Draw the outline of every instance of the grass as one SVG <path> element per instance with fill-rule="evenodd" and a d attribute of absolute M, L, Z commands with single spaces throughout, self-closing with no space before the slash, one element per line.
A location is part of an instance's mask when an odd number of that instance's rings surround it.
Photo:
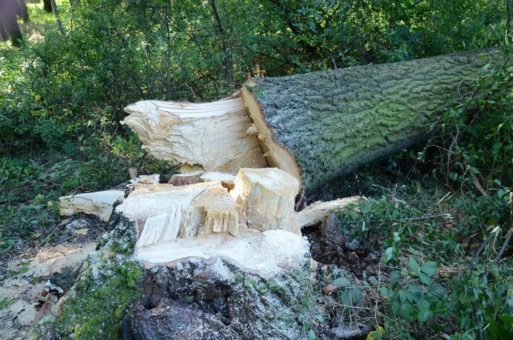
<path fill-rule="evenodd" d="M 2 310 L 8 307 L 13 303 L 17 300 L 16 299 L 12 299 L 4 298 L 2 299 L 0 299 L 0 310 Z"/>
<path fill-rule="evenodd" d="M 108 157 L 93 159 L 74 159 L 61 154 L 49 153 L 35 156 L 0 157 L 0 254 L 18 248 L 22 248 L 28 245 L 36 246 L 41 244 L 59 219 L 58 208 L 58 196 L 103 189 L 119 184 L 129 178 L 123 163 Z"/>

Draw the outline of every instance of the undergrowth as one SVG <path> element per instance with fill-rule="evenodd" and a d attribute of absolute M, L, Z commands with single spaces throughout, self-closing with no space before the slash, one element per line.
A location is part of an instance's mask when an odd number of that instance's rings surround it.
<path fill-rule="evenodd" d="M 109 189 L 125 182 L 129 179 L 128 167 L 135 164 L 140 174 L 160 173 L 165 177 L 169 177 L 175 169 L 167 163 L 154 160 L 150 158 L 141 160 L 144 156 L 139 157 L 137 162 L 130 162 L 113 147 L 109 149 L 92 147 L 88 150 L 71 156 L 57 152 L 20 155 L 16 157 L 0 156 L 0 255 L 13 251 L 17 252 L 29 246 L 35 247 L 44 245 L 52 241 L 53 231 L 59 219 L 59 205 L 58 198 L 65 195 Z"/>
<path fill-rule="evenodd" d="M 511 241 L 513 233 L 513 196 L 511 189 L 513 178 L 511 167 L 513 160 L 513 104 L 511 59 L 507 53 L 505 65 L 495 65 L 490 78 L 480 80 L 476 85 L 485 94 L 448 111 L 436 128 L 444 132 L 421 148 L 389 159 L 372 167 L 386 170 L 382 172 L 369 170 L 359 172 L 357 190 L 370 198 L 360 202 L 355 208 L 340 213 L 339 217 L 345 230 L 373 245 L 381 253 L 380 266 L 382 281 L 371 288 L 377 290 L 375 312 L 388 337 L 401 339 L 442 337 L 448 339 L 504 339 L 513 337 L 513 245 Z"/>
<path fill-rule="evenodd" d="M 209 6 L 189 2 L 87 0 L 73 9 L 66 1 L 57 0 L 67 36 L 62 36 L 55 27 L 53 14 L 45 14 L 36 2 L 28 2 L 32 22 L 22 27 L 26 40 L 20 50 L 0 42 L 0 256 L 50 242 L 58 218 L 57 199 L 62 195 L 110 188 L 128 179 L 127 167 L 137 167 L 140 173 L 172 173 L 169 164 L 148 159 L 136 137 L 119 124 L 125 104 L 145 98 L 207 100 L 227 94 L 249 75 L 280 75 L 372 63 L 411 59 L 460 50 L 499 46 L 510 34 L 510 5 L 508 1 L 346 1 L 262 2 L 257 12 L 252 2 L 219 2 L 219 9 L 228 22 L 222 35 L 212 23 Z M 370 242 L 381 255 L 379 274 L 364 279 L 379 303 L 375 306 L 376 318 L 390 338 L 428 338 L 438 336 L 449 339 L 496 338 L 513 337 L 513 286 L 511 257 L 513 161 L 513 100 L 511 94 L 511 68 L 490 64 L 492 76 L 477 83 L 484 94 L 446 112 L 433 130 L 442 131 L 424 147 L 389 158 L 384 166 L 373 165 L 344 180 L 342 191 L 364 194 L 370 198 L 340 215 L 345 229 Z M 120 316 L 136 295 L 135 283 L 140 275 L 138 267 L 115 268 L 102 287 L 84 286 L 61 320 L 61 334 L 72 334 L 77 338 L 89 338 L 100 328 L 106 338 L 115 337 Z M 351 307 L 365 292 L 354 287 L 341 291 L 338 304 Z M 382 337 L 382 328 L 376 327 L 373 338 Z M 0 309 L 11 302 L 0 299 Z M 246 29 L 251 19 L 253 31 Z"/>
<path fill-rule="evenodd" d="M 499 320 L 508 321 L 513 310 L 513 269 L 509 251 L 498 258 L 498 254 L 508 232 L 509 224 L 503 225 L 500 221 L 509 221 L 509 202 L 499 197 L 488 198 L 462 197 L 443 190 L 423 188 L 414 189 L 403 186 L 398 188 L 384 190 L 382 197 L 374 198 L 361 202 L 356 210 L 349 210 L 339 215 L 344 227 L 356 236 L 376 240 L 381 253 L 381 275 L 384 279 L 379 290 L 379 314 L 385 329 L 393 338 L 424 338 L 439 334 L 460 338 L 473 338 L 482 334 L 489 335 L 495 332 L 512 335 L 509 325 Z M 494 214 L 487 214 L 492 209 Z"/>

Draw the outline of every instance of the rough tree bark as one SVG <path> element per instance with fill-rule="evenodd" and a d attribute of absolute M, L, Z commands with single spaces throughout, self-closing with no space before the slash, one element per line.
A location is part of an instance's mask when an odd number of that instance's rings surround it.
<path fill-rule="evenodd" d="M 269 164 L 283 169 L 303 180 L 304 189 L 313 191 L 326 182 L 386 154 L 409 146 L 426 138 L 432 124 L 438 120 L 442 112 L 452 105 L 462 102 L 471 96 L 481 68 L 491 60 L 495 53 L 490 51 L 443 56 L 388 64 L 362 66 L 331 71 L 310 73 L 284 77 L 255 79 L 242 90 L 242 98 L 261 135 L 261 145 Z M 279 148 L 286 152 L 279 153 L 272 151 Z"/>
<path fill-rule="evenodd" d="M 315 191 L 324 183 L 384 155 L 409 146 L 429 136 L 430 128 L 450 106 L 461 103 L 476 94 L 474 88 L 482 67 L 498 58 L 498 51 L 478 51 L 387 64 L 363 66 L 282 77 L 252 79 L 231 98 L 209 104 L 169 103 L 145 101 L 130 105 L 125 109 L 131 114 L 123 121 L 138 133 L 149 152 L 162 159 L 194 165 L 208 171 L 221 171 L 233 173 L 243 167 L 276 167 L 286 171 L 299 179 L 306 193 Z M 242 145 L 255 145 L 259 145 L 264 164 L 249 146 L 241 153 Z M 196 130 L 192 126 L 208 126 L 208 129 Z M 249 116 L 249 120 L 242 120 L 242 116 Z"/>
<path fill-rule="evenodd" d="M 25 0 L 17 0 L 17 14 L 22 18 L 24 23 L 28 23 L 30 21 L 29 16 L 27 5 Z"/>

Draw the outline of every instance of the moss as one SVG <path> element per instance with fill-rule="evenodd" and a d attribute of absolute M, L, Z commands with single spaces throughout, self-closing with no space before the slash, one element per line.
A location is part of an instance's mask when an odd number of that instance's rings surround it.
<path fill-rule="evenodd" d="M 105 235 L 102 238 L 102 246 L 109 250 L 113 255 L 118 254 L 122 255 L 129 256 L 133 253 L 136 241 L 136 237 L 134 223 L 123 216 L 118 215 L 113 218 L 116 219 L 115 227 L 110 233 Z"/>
<path fill-rule="evenodd" d="M 56 329 L 63 338 L 86 339 L 115 339 L 120 337 L 120 323 L 130 304 L 142 295 L 140 285 L 143 273 L 142 269 L 134 262 L 126 261 L 122 263 L 111 262 L 104 264 L 103 270 L 107 269 L 108 276 L 96 280 L 89 275 L 79 282 L 76 295 L 66 302 L 62 314 L 56 322 Z"/>
<path fill-rule="evenodd" d="M 111 247 L 111 251 L 115 253 L 116 254 L 129 255 L 133 253 L 133 250 L 135 246 L 135 241 L 133 240 L 114 240 Z"/>

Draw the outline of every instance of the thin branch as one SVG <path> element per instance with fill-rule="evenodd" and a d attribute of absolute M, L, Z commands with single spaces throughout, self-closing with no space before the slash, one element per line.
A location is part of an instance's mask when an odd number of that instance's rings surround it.
<path fill-rule="evenodd" d="M 214 0 L 210 0 L 210 2 L 216 23 L 217 29 L 222 40 L 223 58 L 223 63 L 225 74 L 225 82 L 229 88 L 233 82 L 232 66 L 231 53 L 227 35 L 223 27 L 219 13 L 216 5 Z"/>
<path fill-rule="evenodd" d="M 513 192 L 511 193 L 510 194 L 509 200 L 510 208 L 510 224 L 511 226 L 506 236 L 506 238 L 500 250 L 495 259 L 495 262 L 498 263 L 500 259 L 501 259 L 509 244 L 513 235 Z"/>
<path fill-rule="evenodd" d="M 66 34 L 61 20 L 59 10 L 56 4 L 55 0 L 50 0 L 53 11 L 55 15 L 57 25 L 60 32 L 65 38 L 66 36 Z"/>
<path fill-rule="evenodd" d="M 511 26 L 511 8 L 509 0 L 505 0 L 507 20 L 506 27 L 506 40 L 508 43 L 509 39 Z"/>

